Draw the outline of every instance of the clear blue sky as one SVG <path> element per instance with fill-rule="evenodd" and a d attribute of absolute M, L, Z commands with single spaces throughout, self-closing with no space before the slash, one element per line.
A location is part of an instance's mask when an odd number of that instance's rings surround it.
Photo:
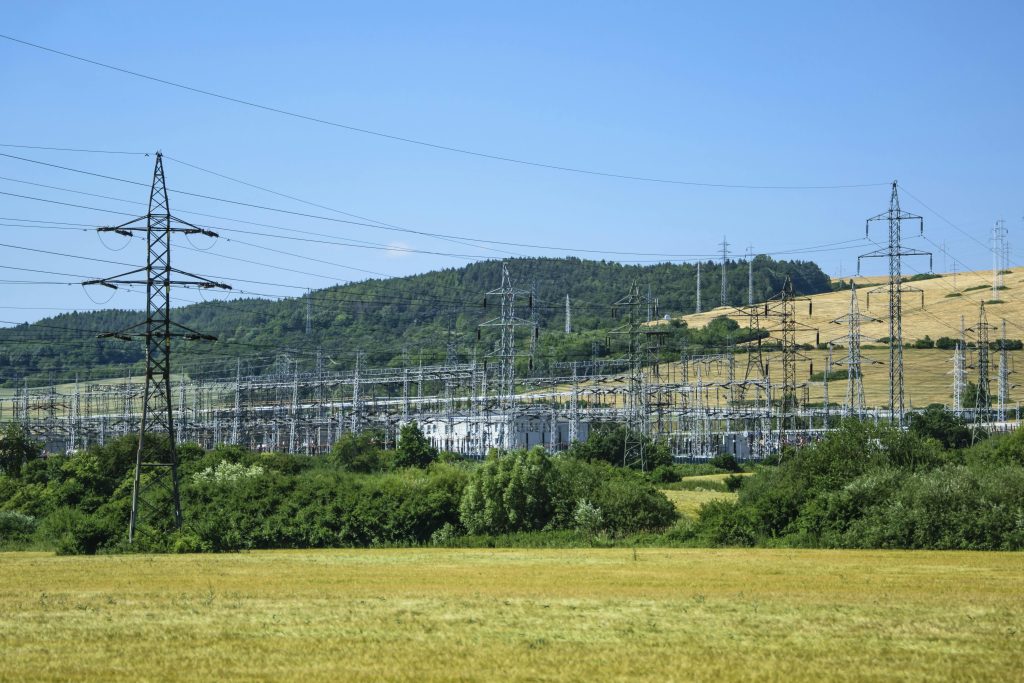
<path fill-rule="evenodd" d="M 2 33 L 76 55 L 209 90 L 358 127 L 501 156 L 622 174 L 733 185 L 848 185 L 899 181 L 916 199 L 904 194 L 903 208 L 925 216 L 926 236 L 960 259 L 959 270 L 991 267 L 988 238 L 995 219 L 1006 218 L 1016 265 L 1022 252 L 1024 71 L 1020 43 L 1024 14 L 1020 2 L 696 3 L 668 2 L 365 3 L 25 2 L 5 4 Z M 855 272 L 857 254 L 876 247 L 862 238 L 865 218 L 887 209 L 889 188 L 782 190 L 695 187 L 581 175 L 466 156 L 289 118 L 161 85 L 1 40 L 2 143 L 128 151 L 161 149 L 171 157 L 334 208 L 410 229 L 537 245 L 501 248 L 506 252 L 654 261 L 713 254 L 725 234 L 733 250 L 778 253 L 827 245 L 803 254 L 834 274 Z M 221 278 L 245 290 L 289 295 L 374 273 L 402 276 L 503 254 L 483 246 L 273 213 L 172 194 L 179 190 L 340 217 L 167 161 L 173 209 L 219 215 L 221 220 L 180 213 L 181 218 L 219 227 L 230 240 L 183 242 L 174 259 L 184 269 Z M 27 181 L 144 202 L 147 189 L 0 157 L 0 191 L 138 214 L 144 206 L 12 182 Z M 144 256 L 140 243 L 112 252 L 91 232 L 13 227 L 4 219 L 2 243 L 138 264 Z M 97 307 L 78 286 L 3 284 L 2 320 L 33 320 L 64 309 Z M 150 180 L 152 158 L 0 148 L 0 152 L 144 182 Z M 118 215 L 0 195 L 0 217 L 98 225 L 118 221 Z M 0 247 L 0 265 L 90 276 L 114 275 L 125 267 Z M 230 218 L 457 256 L 353 248 L 242 234 L 227 229 L 283 234 Z M 5 269 L 3 281 L 76 279 Z M 909 245 L 936 252 L 935 270 L 953 269 L 953 261 L 923 239 Z M 139 307 L 140 294 L 118 293 L 107 306 Z M 319 260 L 269 253 L 243 241 Z M 927 259 L 908 262 L 908 272 L 927 270 Z M 884 262 L 865 262 L 865 274 L 882 272 Z M 229 261 L 226 256 L 258 261 L 278 268 Z M 178 301 L 199 300 L 191 291 Z"/>

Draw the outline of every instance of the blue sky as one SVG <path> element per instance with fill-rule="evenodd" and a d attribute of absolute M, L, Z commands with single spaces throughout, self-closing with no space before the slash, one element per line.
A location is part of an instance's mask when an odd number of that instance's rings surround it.
<path fill-rule="evenodd" d="M 1015 2 L 673 3 L 130 3 L 27 2 L 7 4 L 1 33 L 134 71 L 361 128 L 497 155 L 604 172 L 716 184 L 789 186 L 874 185 L 830 190 L 715 188 L 625 180 L 524 166 L 418 146 L 268 113 L 99 68 L 0 39 L 0 76 L 5 92 L 0 143 L 166 153 L 172 208 L 223 217 L 179 216 L 222 229 L 223 240 L 182 242 L 176 265 L 230 282 L 245 291 L 286 295 L 372 275 L 404 275 L 506 254 L 561 255 L 653 262 L 713 255 L 725 234 L 734 250 L 814 259 L 832 274 L 855 272 L 857 254 L 876 248 L 862 239 L 865 218 L 886 210 L 891 179 L 904 185 L 903 208 L 924 216 L 927 240 L 913 239 L 910 246 L 935 252 L 935 270 L 988 269 L 992 258 L 985 246 L 995 219 L 1006 219 L 1016 265 L 1022 252 L 1024 151 L 1020 130 L 1024 84 L 1019 38 L 1024 10 Z M 130 213 L 143 213 L 144 206 L 28 185 L 26 181 L 144 203 L 147 189 L 0 156 L 0 191 Z M 57 276 L 5 269 L 2 320 L 34 320 L 62 309 L 142 306 L 138 293 L 119 292 L 106 304 L 107 292 L 84 292 L 77 285 L 10 285 L 11 280 L 62 280 Z M 27 229 L 4 219 L 2 243 L 118 262 L 142 262 L 142 246 L 111 238 L 104 245 L 92 231 Z M 176 189 L 326 216 L 344 217 L 202 173 L 182 161 L 330 207 L 417 231 L 465 236 L 469 243 L 270 212 L 173 194 Z M 2 153 L 148 183 L 153 158 L 1 148 Z M 98 225 L 117 221 L 120 215 L 0 195 L 0 217 Z M 0 246 L 0 265 L 98 277 L 123 271 L 121 266 L 21 250 Z M 361 240 L 395 248 L 361 248 L 294 241 L 281 228 L 320 232 L 335 240 Z M 472 240 L 511 241 L 531 246 L 490 248 Z M 927 270 L 927 259 L 909 261 L 908 272 Z M 865 274 L 885 268 L 881 260 L 865 263 Z M 199 300 L 196 292 L 185 292 L 177 301 Z"/>

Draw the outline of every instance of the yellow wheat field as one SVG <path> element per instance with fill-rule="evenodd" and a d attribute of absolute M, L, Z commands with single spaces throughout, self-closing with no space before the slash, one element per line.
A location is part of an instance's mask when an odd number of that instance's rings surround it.
<path fill-rule="evenodd" d="M 1024 557 L 1005 553 L 640 549 L 572 550 L 453 550 L 431 549 L 258 552 L 232 555 L 59 557 L 27 553 L 0 554 L 0 681 L 649 681 L 1019 681 L 1024 665 Z"/>

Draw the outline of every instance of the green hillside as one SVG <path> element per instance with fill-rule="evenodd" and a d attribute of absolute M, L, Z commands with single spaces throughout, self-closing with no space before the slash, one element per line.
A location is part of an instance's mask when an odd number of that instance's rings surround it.
<path fill-rule="evenodd" d="M 244 373 L 262 373 L 279 361 L 278 354 L 287 353 L 305 369 L 313 368 L 317 348 L 322 349 L 328 369 L 347 369 L 354 365 L 357 352 L 362 352 L 364 366 L 398 365 L 407 362 L 439 363 L 444 360 L 449 338 L 459 360 L 467 359 L 475 348 L 481 358 L 493 349 L 497 329 L 476 330 L 481 322 L 500 316 L 500 297 L 485 294 L 500 287 L 502 263 L 488 260 L 461 267 L 387 280 L 371 280 L 315 291 L 306 297 L 281 300 L 251 299 L 206 302 L 175 309 L 173 318 L 185 326 L 218 336 L 218 342 L 179 342 L 175 366 L 195 376 L 233 376 L 236 359 L 242 359 Z M 529 294 L 517 298 L 516 315 L 529 320 L 535 314 L 538 327 L 536 363 L 616 354 L 618 341 L 605 333 L 623 322 L 615 317 L 611 304 L 626 295 L 634 280 L 658 302 L 651 314 L 676 316 L 694 312 L 696 265 L 662 264 L 643 266 L 565 258 L 520 258 L 506 261 L 515 287 L 524 290 L 536 289 L 531 312 Z M 138 311 L 109 311 L 65 314 L 0 331 L 0 377 L 6 386 L 29 382 L 85 380 L 139 374 L 144 364 L 142 343 L 95 338 L 96 332 L 121 330 L 143 319 Z M 777 261 L 763 256 L 754 259 L 755 298 L 761 299 L 778 291 L 789 274 L 802 295 L 830 291 L 829 278 L 812 262 Z M 722 344 L 732 333 L 729 325 L 710 326 L 697 332 L 676 325 L 667 346 Z M 727 264 L 730 303 L 743 305 L 747 297 L 747 263 L 737 261 Z M 721 266 L 710 262 L 701 265 L 705 308 L 719 305 Z M 572 301 L 573 335 L 564 334 L 566 294 Z M 529 328 L 523 327 L 518 345 L 525 351 L 529 346 Z M 307 307 L 311 312 L 311 333 L 306 332 Z M 646 319 L 646 304 L 638 313 Z"/>

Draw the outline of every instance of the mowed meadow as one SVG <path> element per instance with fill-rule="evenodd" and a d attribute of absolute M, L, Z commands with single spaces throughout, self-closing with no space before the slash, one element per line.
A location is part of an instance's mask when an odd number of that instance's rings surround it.
<path fill-rule="evenodd" d="M 1020 554 L 977 552 L 618 548 L 614 549 L 405 549 L 270 551 L 212 555 L 136 555 L 59 557 L 42 553 L 0 553 L 0 680 L 5 681 L 378 681 L 625 681 L 629 680 L 926 681 L 1018 681 L 1024 666 L 1024 563 Z"/>

